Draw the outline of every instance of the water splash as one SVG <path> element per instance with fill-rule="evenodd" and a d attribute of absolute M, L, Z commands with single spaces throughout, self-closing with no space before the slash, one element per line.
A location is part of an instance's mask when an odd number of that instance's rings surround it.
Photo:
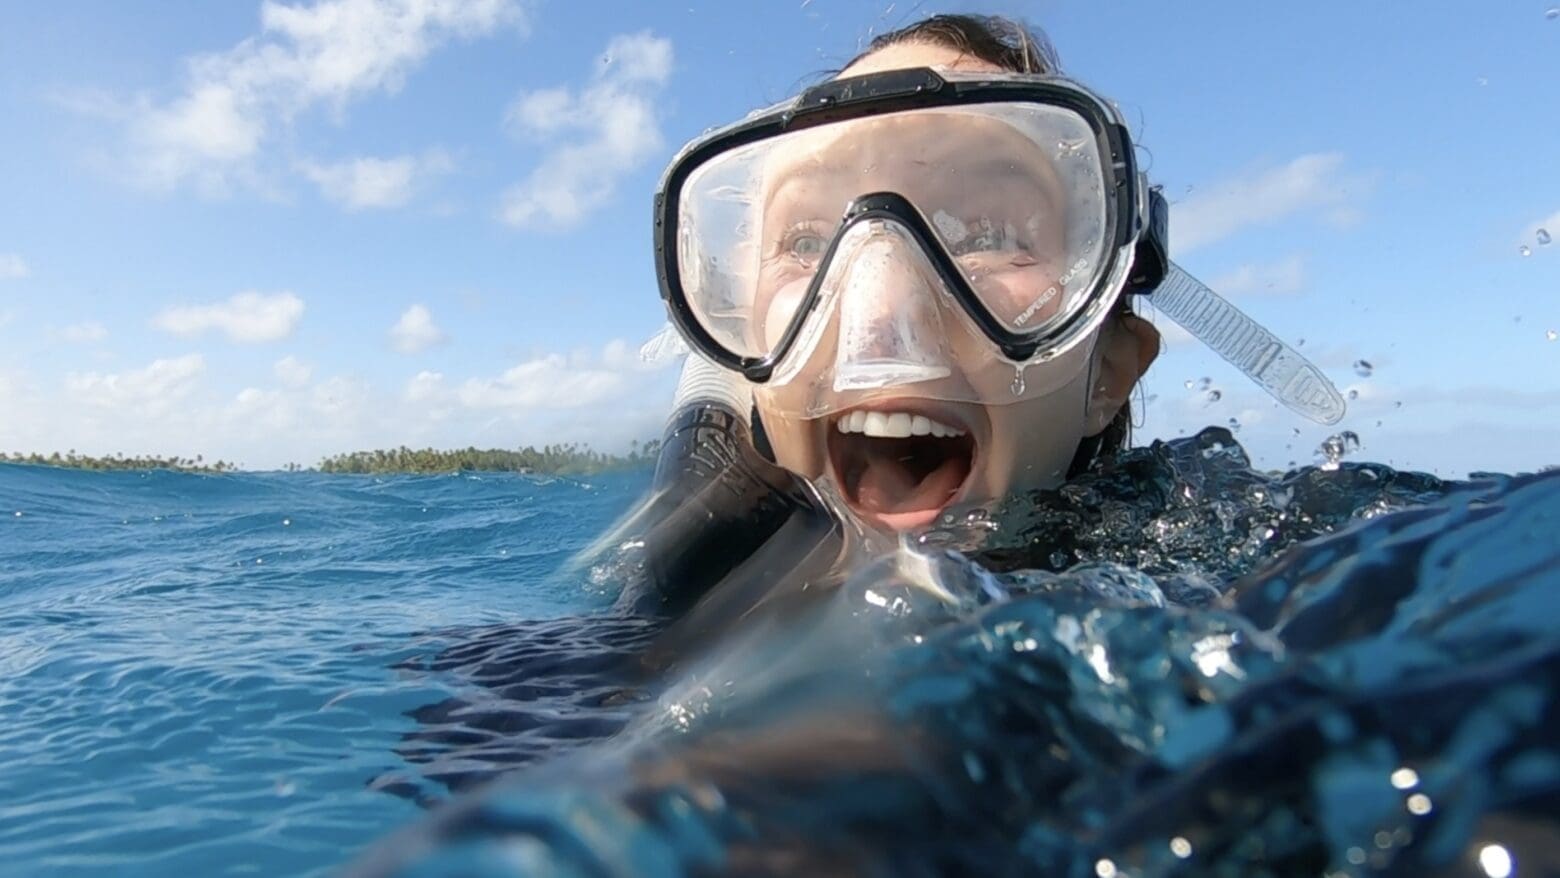
<path fill-rule="evenodd" d="M 1320 444 L 1315 453 L 1319 463 L 1319 467 L 1324 470 L 1337 470 L 1343 457 L 1356 451 L 1361 447 L 1360 437 L 1353 431 L 1346 430 L 1329 436 Z"/>
<path fill-rule="evenodd" d="M 1556 853 L 1551 807 L 1560 785 L 1553 728 L 1560 674 L 1552 595 L 1560 577 L 1560 473 L 1455 484 L 1366 463 L 1257 474 L 1227 431 L 1211 428 L 1191 438 L 1135 450 L 1074 482 L 998 510 L 1003 529 L 954 527 L 978 542 L 970 557 L 921 549 L 864 567 L 764 640 L 698 664 L 715 668 L 641 697 L 641 715 L 618 740 L 522 774 L 435 816 L 385 849 L 375 874 L 436 873 L 484 856 L 525 854 L 528 873 L 567 874 L 609 862 L 625 873 L 700 874 L 742 863 L 784 863 L 790 872 L 842 874 L 1317 874 L 1325 871 L 1442 874 L 1462 863 L 1543 863 Z M 663 732 L 664 707 L 692 703 L 690 725 Z M 774 656 L 791 659 L 782 675 L 769 672 Z M 948 597 L 932 598 L 922 584 L 935 582 Z M 482 685 L 515 686 L 496 674 Z"/>

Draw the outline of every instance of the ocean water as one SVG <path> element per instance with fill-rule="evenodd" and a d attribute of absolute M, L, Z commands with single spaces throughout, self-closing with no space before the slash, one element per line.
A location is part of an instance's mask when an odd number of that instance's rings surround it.
<path fill-rule="evenodd" d="M 1255 472 L 1227 431 L 1145 447 L 1057 491 L 952 516 L 914 545 L 854 552 L 821 583 L 766 566 L 757 599 L 720 618 L 645 614 L 612 606 L 646 548 L 629 539 L 585 566 L 569 562 L 646 490 L 647 472 L 580 481 L 489 475 L 382 479 L 309 475 L 98 474 L 0 466 L 0 712 L 0 862 L 22 874 L 287 874 L 329 871 L 353 861 L 362 875 L 1031 874 L 1086 875 L 1556 874 L 1560 851 L 1560 472 L 1451 481 L 1347 461 L 1281 473 Z"/>
<path fill-rule="evenodd" d="M 307 474 L 92 473 L 0 463 L 0 873 L 20 875 L 272 875 L 328 872 L 377 837 L 420 814 L 415 803 L 369 786 L 377 776 L 404 768 L 397 742 L 418 724 L 407 713 L 457 693 L 461 682 L 407 673 L 396 666 L 458 643 L 433 632 L 582 612 L 611 598 L 553 573 L 644 490 L 647 472 L 581 480 L 499 474 L 385 478 Z"/>

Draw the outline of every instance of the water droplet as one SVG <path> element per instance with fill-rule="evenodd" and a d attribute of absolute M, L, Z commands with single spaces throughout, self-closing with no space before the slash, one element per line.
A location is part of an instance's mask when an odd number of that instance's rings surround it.
<path fill-rule="evenodd" d="M 1354 362 L 1353 367 L 1355 373 L 1361 377 L 1370 377 L 1373 372 L 1373 367 L 1371 363 L 1363 359 L 1359 359 Z"/>
<path fill-rule="evenodd" d="M 1189 841 L 1185 837 L 1177 836 L 1170 841 L 1170 849 L 1175 856 L 1181 859 L 1185 859 L 1191 856 L 1193 850 Z"/>
<path fill-rule="evenodd" d="M 1476 78 L 1477 84 L 1482 87 L 1487 86 L 1489 81 L 1487 77 L 1481 76 Z"/>
<path fill-rule="evenodd" d="M 1014 396 L 1020 396 L 1025 392 L 1026 386 L 1024 375 L 1024 369 L 1021 364 L 1020 366 L 1015 367 L 1015 374 L 1011 386 L 1011 391 Z"/>
<path fill-rule="evenodd" d="M 1545 20 L 1552 20 L 1560 18 L 1560 6 L 1552 6 L 1545 11 Z"/>
<path fill-rule="evenodd" d="M 1519 247 L 1519 254 L 1524 257 L 1531 256 L 1531 248 L 1524 244 Z"/>
<path fill-rule="evenodd" d="M 1546 330 L 1545 336 L 1547 340 L 1552 342 L 1556 340 L 1560 335 L 1557 331 L 1553 329 Z"/>
<path fill-rule="evenodd" d="M 1232 417 L 1227 421 L 1228 428 L 1232 433 L 1239 432 L 1241 426 L 1238 420 Z"/>
<path fill-rule="evenodd" d="M 1206 404 L 1209 405 L 1219 402 L 1222 397 L 1221 391 L 1217 389 L 1213 389 L 1208 391 L 1206 395 Z"/>
<path fill-rule="evenodd" d="M 1393 403 L 1395 409 L 1400 409 L 1403 405 L 1402 401 L 1397 401 Z"/>
<path fill-rule="evenodd" d="M 1204 377 L 1199 380 L 1197 387 L 1198 391 L 1210 389 L 1211 385 L 1211 378 L 1207 377 Z"/>
<path fill-rule="evenodd" d="M 1357 434 L 1346 430 L 1326 438 L 1316 450 L 1316 456 L 1321 462 L 1320 467 L 1325 470 L 1333 470 L 1338 468 L 1339 463 L 1343 457 L 1359 449 L 1361 443 Z"/>
<path fill-rule="evenodd" d="M 282 526 L 290 526 L 291 522 L 289 518 L 284 518 L 282 522 Z"/>
<path fill-rule="evenodd" d="M 1297 348 L 1300 348 L 1304 346 L 1306 342 L 1306 339 L 1302 337 L 1297 340 L 1296 345 Z"/>
<path fill-rule="evenodd" d="M 1535 236 L 1538 243 L 1543 246 L 1549 245 L 1552 241 L 1552 237 L 1546 228 L 1538 228 Z"/>
<path fill-rule="evenodd" d="M 1293 435 L 1297 437 L 1301 435 L 1301 429 L 1296 426 L 1293 430 Z"/>
<path fill-rule="evenodd" d="M 275 794 L 279 797 L 290 797 L 295 793 L 297 788 L 294 782 L 285 778 L 279 778 L 275 781 L 274 790 Z"/>
<path fill-rule="evenodd" d="M 13 516 L 18 518 L 23 517 L 23 512 L 21 511 L 15 511 Z"/>
<path fill-rule="evenodd" d="M 1188 390 L 1192 390 L 1194 386 L 1194 381 L 1188 378 L 1184 383 L 1184 387 Z"/>
<path fill-rule="evenodd" d="M 1347 394 L 1347 398 L 1351 401 L 1359 399 L 1359 391 L 1356 389 L 1350 389 Z"/>

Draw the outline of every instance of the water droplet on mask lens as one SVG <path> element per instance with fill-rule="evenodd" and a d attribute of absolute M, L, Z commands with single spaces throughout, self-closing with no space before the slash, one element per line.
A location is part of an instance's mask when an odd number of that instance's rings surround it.
<path fill-rule="evenodd" d="M 1296 345 L 1297 348 L 1300 348 L 1304 346 L 1306 342 L 1305 338 L 1302 337 L 1297 340 Z"/>
<path fill-rule="evenodd" d="M 1214 389 L 1207 392 L 1206 397 L 1206 404 L 1210 405 L 1219 401 L 1222 397 L 1221 391 Z"/>
<path fill-rule="evenodd" d="M 1014 396 L 1021 396 L 1025 391 L 1026 387 L 1023 367 L 1020 366 L 1015 368 L 1015 373 L 1011 387 L 1011 391 Z"/>
<path fill-rule="evenodd" d="M 1403 404 L 1401 401 L 1397 401 L 1393 404 L 1395 409 L 1400 409 Z"/>
<path fill-rule="evenodd" d="M 1193 389 L 1194 385 L 1194 381 L 1188 378 L 1184 383 L 1184 387 L 1188 390 Z"/>
<path fill-rule="evenodd" d="M 1545 13 L 1545 20 L 1552 20 L 1560 18 L 1560 6 L 1555 6 L 1547 9 Z"/>
<path fill-rule="evenodd" d="M 1359 399 L 1359 393 L 1357 389 L 1350 389 L 1347 394 L 1347 398 L 1352 401 Z"/>
<path fill-rule="evenodd" d="M 1545 335 L 1547 340 L 1552 342 L 1556 340 L 1560 335 L 1555 329 L 1551 329 L 1546 331 Z"/>
<path fill-rule="evenodd" d="M 1526 245 L 1521 245 L 1519 248 L 1519 254 L 1524 257 L 1531 256 L 1532 250 Z"/>
<path fill-rule="evenodd" d="M 1353 367 L 1355 373 L 1361 377 L 1370 377 L 1373 372 L 1373 367 L 1371 363 L 1365 360 L 1361 359 L 1354 362 Z"/>
<path fill-rule="evenodd" d="M 1296 426 L 1293 430 L 1293 435 L 1297 437 L 1301 435 L 1301 429 Z"/>
<path fill-rule="evenodd" d="M 1197 387 L 1198 391 L 1208 390 L 1211 386 L 1211 378 L 1207 377 L 1204 377 L 1199 380 Z"/>
<path fill-rule="evenodd" d="M 1235 418 L 1230 418 L 1228 421 L 1228 429 L 1233 433 L 1239 432 L 1240 428 L 1240 422 Z"/>
<path fill-rule="evenodd" d="M 1552 242 L 1552 238 L 1549 232 L 1544 228 L 1539 228 L 1536 232 L 1535 236 L 1538 243 L 1543 246 L 1547 246 Z"/>

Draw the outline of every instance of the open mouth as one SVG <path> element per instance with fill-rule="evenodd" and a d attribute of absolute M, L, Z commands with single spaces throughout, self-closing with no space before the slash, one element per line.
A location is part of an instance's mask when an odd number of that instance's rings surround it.
<path fill-rule="evenodd" d="M 830 459 L 845 500 L 858 515 L 895 530 L 907 530 L 931 525 L 944 507 L 957 500 L 973 469 L 977 445 L 969 429 L 961 424 L 902 408 L 856 409 L 838 414 L 826 438 Z"/>

